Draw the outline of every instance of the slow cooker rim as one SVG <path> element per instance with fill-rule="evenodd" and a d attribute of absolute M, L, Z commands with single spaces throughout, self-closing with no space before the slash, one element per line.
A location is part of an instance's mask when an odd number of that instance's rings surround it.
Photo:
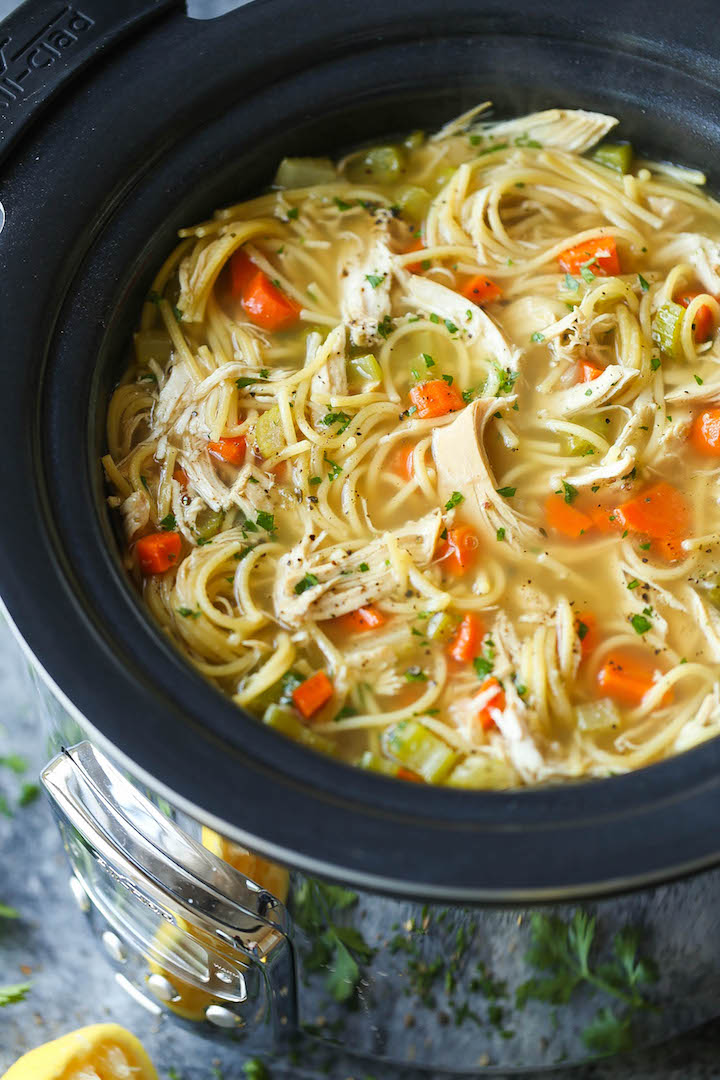
<path fill-rule="evenodd" d="M 343 771 L 346 777 L 354 776 L 353 786 L 366 788 L 369 808 L 375 797 L 383 796 L 397 806 L 404 806 L 407 814 L 414 818 L 413 810 L 419 801 L 418 792 L 408 785 L 393 784 L 383 778 L 365 774 L 323 760 L 292 744 L 287 744 L 283 749 L 282 756 L 289 771 L 318 776 L 329 768 Z M 438 806 L 450 797 L 458 807 L 463 803 L 469 808 L 471 802 L 477 805 L 484 802 L 494 810 L 504 805 L 510 810 L 520 802 L 529 801 L 537 803 L 549 800 L 555 804 L 553 812 L 557 813 L 564 803 L 572 803 L 577 791 L 567 788 L 558 788 L 506 794 L 502 793 L 463 793 L 429 789 L 422 792 L 422 798 L 425 805 L 435 802 Z M 9 561 L 5 567 L 6 595 L 13 597 L 9 605 L 13 617 L 30 647 L 40 655 L 43 665 L 47 667 L 51 680 L 64 665 L 70 655 L 65 640 L 44 640 L 36 625 L 26 619 L 21 596 L 16 587 L 17 583 L 12 572 L 12 566 Z M 711 747 L 707 746 L 698 748 L 668 762 L 661 763 L 631 778 L 621 777 L 595 782 L 604 785 L 613 785 L 617 794 L 629 778 L 634 786 L 653 790 L 665 788 L 669 778 L 680 771 L 680 764 L 687 762 L 691 773 L 694 768 L 688 764 L 695 761 L 695 767 L 709 755 L 705 752 Z M 143 755 L 127 755 L 122 745 L 114 743 L 115 749 L 132 761 L 148 776 L 155 776 L 157 785 L 166 783 L 161 776 L 162 770 L 157 768 L 157 761 L 154 769 L 147 768 Z M 73 700 L 87 701 L 92 706 L 107 698 L 104 685 L 101 694 L 97 697 L 97 685 L 94 694 L 87 695 L 88 686 L 76 685 L 76 692 L 71 695 Z M 83 642 L 96 648 L 100 643 L 95 639 L 90 627 L 86 623 L 83 628 Z M 717 774 L 717 770 L 709 764 L 707 770 L 699 769 L 709 788 Z M 277 736 L 258 728 L 258 739 L 271 739 L 275 751 L 279 750 Z M 71 595 L 66 593 L 66 600 L 72 601 L 65 609 L 72 612 L 76 619 L 80 614 L 77 603 Z M 406 891 L 411 885 L 406 880 L 392 883 L 392 890 Z M 336 876 L 349 876 L 348 868 L 333 866 L 330 871 Z M 600 883 L 586 884 L 581 887 L 583 891 L 598 892 Z M 582 785 L 584 794 L 593 802 L 589 790 L 593 784 Z M 268 847 L 268 842 L 255 837 L 257 848 Z M 483 890 L 473 889 L 467 898 L 479 897 Z M 67 581 L 59 581 L 59 593 L 66 592 Z M 706 857 L 708 861 L 714 861 L 720 856 L 714 851 Z M 3 548 L 0 558 L 0 565 L 5 563 L 7 551 Z M 686 865 L 681 863 L 677 873 L 687 872 Z M 165 786 L 173 798 L 179 797 L 170 787 Z M 628 883 L 632 885 L 646 883 L 638 879 Z M 452 895 L 460 895 L 460 890 L 453 886 Z M 497 892 L 480 898 L 497 898 Z M 425 882 L 422 887 L 426 892 L 432 887 Z M 691 869 L 702 863 L 691 860 Z M 667 874 L 664 870 L 656 872 L 664 878 Z M 658 778 L 656 783 L 651 782 L 650 774 Z M 287 861 L 297 861 L 297 853 Z M 273 0 L 266 0 L 266 4 L 273 6 Z M 168 717 L 169 722 L 175 722 L 175 717 Z M 377 817 L 376 803 L 372 808 Z M 564 897 L 570 894 L 563 890 Z M 644 776 L 644 782 L 637 779 Z M 617 891 L 614 885 L 611 891 Z M 455 7 L 464 6 L 456 3 Z"/>

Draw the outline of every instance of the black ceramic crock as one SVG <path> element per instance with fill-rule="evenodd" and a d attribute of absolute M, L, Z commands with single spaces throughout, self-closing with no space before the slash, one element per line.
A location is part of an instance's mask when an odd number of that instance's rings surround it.
<path fill-rule="evenodd" d="M 704 168 L 716 190 L 720 179 L 720 49 L 705 28 L 715 25 L 716 7 L 708 0 L 691 5 L 612 0 L 596 5 L 559 5 L 553 0 L 312 0 L 258 0 L 214 21 L 190 20 L 180 3 L 82 0 L 78 6 L 30 1 L 0 27 L 0 193 L 5 219 L 0 238 L 0 591 L 11 618 L 62 699 L 93 726 L 96 741 L 148 783 L 196 815 L 221 822 L 227 834 L 284 863 L 399 896 L 506 903 L 598 896 L 684 875 L 719 861 L 720 745 L 716 740 L 629 776 L 512 792 L 461 792 L 404 785 L 318 757 L 257 724 L 193 672 L 152 623 L 123 575 L 98 461 L 104 446 L 103 417 L 143 296 L 178 227 L 264 188 L 283 154 L 335 154 L 360 141 L 420 127 L 430 129 L 488 97 L 502 116 L 557 105 L 605 110 L 622 117 L 621 133 L 646 152 Z"/>

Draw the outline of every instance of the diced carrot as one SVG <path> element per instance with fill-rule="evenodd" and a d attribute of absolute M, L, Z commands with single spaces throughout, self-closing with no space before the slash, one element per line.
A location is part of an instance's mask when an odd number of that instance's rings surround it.
<path fill-rule="evenodd" d="M 646 535 L 656 542 L 654 548 L 670 561 L 677 561 L 685 556 L 680 543 L 688 536 L 690 529 L 690 512 L 685 499 L 681 493 L 664 480 L 648 488 L 626 503 L 614 509 L 614 515 L 622 528 Z"/>
<path fill-rule="evenodd" d="M 592 651 L 596 645 L 597 633 L 597 621 L 595 615 L 590 612 L 583 612 L 576 617 L 575 622 L 575 629 L 580 640 L 581 654 L 581 658 L 586 658 Z"/>
<path fill-rule="evenodd" d="M 593 526 L 597 530 L 604 533 L 608 533 L 620 529 L 621 527 L 619 522 L 612 507 L 601 503 L 597 503 L 585 508 L 585 512 L 590 516 Z"/>
<path fill-rule="evenodd" d="M 392 468 L 395 473 L 408 480 L 412 480 L 414 475 L 414 469 L 413 458 L 415 447 L 414 443 L 409 445 L 400 447 L 393 457 L 391 464 Z"/>
<path fill-rule="evenodd" d="M 409 395 L 412 404 L 417 410 L 416 416 L 422 419 L 439 417 L 463 408 L 464 404 L 460 391 L 453 385 L 449 385 L 445 380 L 439 379 L 425 382 L 411 388 Z"/>
<path fill-rule="evenodd" d="M 141 570 L 145 575 L 163 573 L 176 564 L 180 555 L 182 543 L 180 534 L 172 531 L 165 531 L 150 534 L 139 539 L 136 545 L 136 550 Z"/>
<path fill-rule="evenodd" d="M 216 442 L 209 442 L 208 448 L 211 453 L 229 463 L 236 465 L 241 465 L 244 461 L 246 449 L 246 439 L 242 436 L 224 438 Z"/>
<path fill-rule="evenodd" d="M 494 302 L 502 297 L 502 291 L 496 283 L 484 275 L 476 275 L 469 279 L 461 289 L 462 295 L 474 303 L 480 306 Z"/>
<path fill-rule="evenodd" d="M 438 551 L 438 558 L 444 568 L 448 569 L 454 576 L 462 576 L 474 564 L 478 551 L 478 538 L 472 529 L 465 525 L 460 525 L 447 530 L 447 536 Z"/>
<path fill-rule="evenodd" d="M 317 671 L 297 687 L 292 693 L 293 702 L 305 719 L 310 718 L 329 701 L 333 694 L 333 686 L 325 671 Z"/>
<path fill-rule="evenodd" d="M 583 268 L 587 268 L 596 276 L 617 276 L 621 271 L 615 238 L 611 236 L 602 236 L 590 239 L 581 244 L 562 252 L 558 257 L 559 266 L 564 272 L 574 275 L 580 274 Z"/>
<path fill-rule="evenodd" d="M 230 288 L 232 296 L 242 299 L 244 293 L 251 280 L 258 273 L 258 267 L 245 252 L 244 248 L 240 248 L 230 259 Z"/>
<path fill-rule="evenodd" d="M 176 464 L 173 471 L 173 479 L 174 479 L 183 486 L 187 486 L 189 481 L 188 475 L 182 467 Z"/>
<path fill-rule="evenodd" d="M 597 674 L 597 682 L 603 693 L 626 705 L 638 705 L 646 694 L 653 686 L 655 670 L 650 659 L 644 660 L 632 655 L 620 653 L 609 656 Z M 663 697 L 662 704 L 668 704 L 672 699 L 672 694 L 669 690 Z"/>
<path fill-rule="evenodd" d="M 491 708 L 503 711 L 506 705 L 506 698 L 505 693 L 500 683 L 495 677 L 491 676 L 484 681 L 479 690 L 476 696 L 485 695 L 492 687 L 496 687 L 496 692 L 481 710 L 478 714 L 478 718 L 484 731 L 487 731 L 497 726 L 490 712 Z"/>
<path fill-rule="evenodd" d="M 694 449 L 705 456 L 720 456 L 720 409 L 711 409 L 700 412 L 695 416 L 690 433 L 690 442 Z"/>
<path fill-rule="evenodd" d="M 695 315 L 694 322 L 694 338 L 697 343 L 705 343 L 712 335 L 714 327 L 714 318 L 712 310 L 709 306 L 704 304 L 698 310 Z M 696 291 L 687 293 L 677 298 L 678 303 L 687 308 L 694 299 L 702 293 Z"/>
<path fill-rule="evenodd" d="M 378 608 L 371 604 L 338 617 L 334 622 L 349 631 L 367 631 L 377 629 L 386 623 L 386 617 Z"/>
<path fill-rule="evenodd" d="M 296 303 L 273 284 L 264 272 L 258 270 L 244 288 L 242 295 L 242 306 L 253 322 L 267 330 L 275 331 L 287 328 L 297 320 L 300 309 Z"/>
<path fill-rule="evenodd" d="M 424 250 L 425 245 L 421 238 L 416 238 L 410 245 L 405 248 L 404 254 L 415 251 Z M 421 273 L 423 269 L 421 262 L 414 262 L 405 265 L 405 269 L 409 272 L 415 274 Z"/>
<path fill-rule="evenodd" d="M 397 778 L 407 781 L 421 783 L 425 782 L 423 778 L 410 770 L 403 767 L 399 767 L 396 774 Z"/>
<path fill-rule="evenodd" d="M 473 613 L 466 613 L 450 643 L 448 651 L 452 659 L 460 663 L 470 663 L 478 653 L 483 634 L 483 626 L 481 620 Z"/>
<path fill-rule="evenodd" d="M 548 496 L 545 506 L 546 517 L 549 527 L 571 538 L 576 539 L 590 531 L 593 525 L 592 519 L 586 514 L 566 502 L 563 496 L 554 493 Z"/>
<path fill-rule="evenodd" d="M 584 359 L 578 363 L 578 381 L 584 383 L 592 381 L 599 377 L 603 372 L 604 369 L 596 365 L 588 359 Z"/>

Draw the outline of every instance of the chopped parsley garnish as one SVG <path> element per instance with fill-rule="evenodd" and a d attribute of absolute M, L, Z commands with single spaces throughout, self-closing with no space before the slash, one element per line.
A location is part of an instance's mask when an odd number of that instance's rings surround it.
<path fill-rule="evenodd" d="M 197 546 L 204 546 L 208 544 L 212 543 L 212 539 L 208 538 L 204 538 L 199 536 L 196 539 Z"/>
<path fill-rule="evenodd" d="M 513 389 L 516 382 L 519 376 L 519 372 L 506 369 L 495 363 L 495 367 L 499 378 L 499 382 L 497 390 L 498 394 L 510 393 Z"/>
<path fill-rule="evenodd" d="M 440 320 L 438 315 L 434 313 L 430 313 L 429 318 L 430 321 L 435 324 L 439 324 Z"/>
<path fill-rule="evenodd" d="M 545 336 L 539 331 L 535 331 L 531 336 L 530 340 L 534 343 L 541 343 L 545 341 Z"/>
<path fill-rule="evenodd" d="M 473 663 L 474 670 L 479 678 L 483 679 L 489 675 L 492 671 L 494 666 L 493 661 L 485 656 L 479 656 L 474 658 Z"/>
<path fill-rule="evenodd" d="M 384 274 L 380 275 L 374 274 L 366 274 L 365 277 L 372 287 L 375 288 L 379 287 L 385 279 L 386 275 Z"/>
<path fill-rule="evenodd" d="M 358 566 L 359 571 L 364 572 L 368 572 L 370 568 L 369 569 L 369 565 L 365 562 L 359 564 L 359 568 Z"/>
<path fill-rule="evenodd" d="M 200 611 L 185 607 L 181 607 L 177 609 L 178 614 L 186 618 L 196 618 L 200 616 Z"/>
<path fill-rule="evenodd" d="M 644 634 L 651 629 L 651 622 L 643 615 L 635 614 L 630 619 L 631 624 L 636 633 L 640 635 Z"/>
<path fill-rule="evenodd" d="M 634 579 L 627 584 L 627 589 L 631 591 L 639 587 L 641 583 L 636 579 Z"/>
<path fill-rule="evenodd" d="M 318 476 L 310 477 L 308 483 L 313 486 L 318 485 L 322 482 L 322 477 Z"/>
<path fill-rule="evenodd" d="M 578 637 L 581 642 L 587 635 L 589 631 L 588 625 L 580 620 L 576 621 L 576 628 Z"/>
<path fill-rule="evenodd" d="M 500 542 L 504 541 L 505 537 L 506 531 L 504 527 L 497 528 L 496 536 L 496 540 Z"/>
<path fill-rule="evenodd" d="M 585 392 L 585 396 L 592 396 L 593 392 L 593 390 L 591 389 L 587 389 Z"/>
<path fill-rule="evenodd" d="M 444 324 L 446 328 L 450 334 L 454 334 L 458 332 L 458 327 L 448 318 L 444 319 Z"/>
<path fill-rule="evenodd" d="M 299 207 L 294 207 L 287 211 L 287 217 L 292 220 L 297 219 L 299 215 Z"/>
<path fill-rule="evenodd" d="M 259 527 L 269 532 L 273 532 L 275 528 L 274 519 L 274 514 L 268 513 L 264 511 L 259 511 L 257 515 L 257 523 Z"/>
<path fill-rule="evenodd" d="M 657 371 L 661 365 L 661 361 L 659 357 L 651 357 L 651 367 L 653 371 Z"/>
<path fill-rule="evenodd" d="M 423 259 L 421 262 L 421 268 L 424 270 L 429 270 L 432 265 L 432 261 L 429 259 Z"/>
<path fill-rule="evenodd" d="M 242 561 L 250 552 L 254 550 L 254 546 L 244 546 L 239 551 L 234 553 L 233 558 L 238 561 Z"/>
<path fill-rule="evenodd" d="M 453 381 L 453 376 L 445 374 L 444 373 L 441 377 L 448 385 L 452 385 L 454 380 Z"/>
<path fill-rule="evenodd" d="M 565 481 L 562 481 L 562 484 L 564 500 L 567 504 L 571 504 L 578 494 L 578 490 L 573 486 Z"/>
<path fill-rule="evenodd" d="M 343 433 L 351 423 L 352 417 L 343 411 L 341 411 L 328 413 L 321 421 L 324 425 L 331 425 L 337 423 L 341 425 L 337 431 L 338 435 Z"/>
<path fill-rule="evenodd" d="M 310 588 L 311 588 L 319 584 L 318 578 L 313 574 L 308 572 L 304 576 L 295 586 L 293 591 L 298 595 L 300 595 Z"/>
<path fill-rule="evenodd" d="M 179 308 L 174 304 L 172 308 L 175 317 L 178 322 L 183 321 L 183 314 Z"/>
<path fill-rule="evenodd" d="M 582 266 L 580 272 L 582 277 L 588 284 L 593 282 L 595 279 L 595 275 L 590 269 L 588 265 Z"/>
<path fill-rule="evenodd" d="M 484 148 L 478 151 L 478 156 L 488 154 L 492 152 L 507 149 L 509 145 L 506 141 L 502 143 L 497 143 Z"/>
<path fill-rule="evenodd" d="M 405 675 L 408 682 L 427 682 L 427 674 L 422 669 L 417 666 L 412 666 L 406 670 Z"/>
<path fill-rule="evenodd" d="M 345 201 L 338 197 L 334 197 L 334 201 L 337 207 L 340 211 L 344 211 L 348 210 L 352 208 L 352 204 Z"/>
<path fill-rule="evenodd" d="M 515 146 L 529 148 L 542 148 L 542 144 L 536 140 L 532 139 L 527 133 L 523 133 L 523 134 L 515 138 L 514 143 Z"/>
<path fill-rule="evenodd" d="M 265 380 L 268 378 L 269 374 L 269 369 L 265 368 L 261 369 L 260 368 L 259 374 L 261 378 L 261 379 Z"/>
<path fill-rule="evenodd" d="M 259 377 L 240 377 L 235 380 L 236 387 L 239 389 L 243 389 L 254 384 L 267 381 L 266 376 L 268 373 L 266 369 L 263 377 L 261 372 Z"/>
<path fill-rule="evenodd" d="M 650 540 L 649 542 L 641 543 L 639 546 L 641 550 L 646 550 L 644 551 L 650 550 L 651 544 Z"/>
<path fill-rule="evenodd" d="M 435 366 L 435 362 L 431 355 L 426 353 L 422 353 L 422 357 L 424 361 L 427 368 L 431 368 L 431 367 Z"/>
<path fill-rule="evenodd" d="M 516 493 L 516 487 L 507 486 L 496 490 L 498 494 L 504 498 L 512 498 Z"/>
<path fill-rule="evenodd" d="M 328 458 L 326 453 L 324 456 L 324 460 L 330 467 L 329 474 L 329 480 L 332 481 L 336 479 L 343 471 L 342 466 Z"/>
<path fill-rule="evenodd" d="M 161 529 L 165 531 L 171 531 L 176 529 L 176 519 L 174 513 L 170 512 L 159 522 Z"/>
<path fill-rule="evenodd" d="M 642 275 L 638 273 L 638 280 L 641 287 L 643 291 L 648 291 L 649 287 L 650 287 L 648 282 Z"/>
<path fill-rule="evenodd" d="M 392 320 L 390 316 L 386 314 L 382 320 L 378 325 L 378 332 L 383 339 L 387 339 L 393 328 L 392 324 Z"/>
<path fill-rule="evenodd" d="M 579 283 L 576 278 L 566 272 L 565 277 L 565 285 L 568 290 L 573 292 L 577 292 L 579 288 Z"/>
<path fill-rule="evenodd" d="M 459 491 L 453 491 L 444 508 L 449 511 L 460 504 L 464 501 L 464 497 Z"/>
<path fill-rule="evenodd" d="M 694 378 L 697 384 L 699 385 L 703 385 L 703 380 L 699 375 L 695 374 L 694 373 Z"/>
<path fill-rule="evenodd" d="M 144 475 L 140 475 L 140 479 L 142 484 L 145 489 L 145 490 L 149 492 L 149 489 L 146 477 Z"/>

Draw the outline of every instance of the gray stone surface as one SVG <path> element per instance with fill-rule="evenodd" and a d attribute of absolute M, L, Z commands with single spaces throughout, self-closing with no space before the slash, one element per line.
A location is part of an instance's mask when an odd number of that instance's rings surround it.
<path fill-rule="evenodd" d="M 4 924 L 0 942 L 0 982 L 32 981 L 32 988 L 25 1002 L 0 1010 L 0 1074 L 25 1050 L 77 1026 L 111 1019 L 133 1030 L 146 1045 L 164 1079 L 172 1068 L 182 1080 L 214 1080 L 219 1074 L 226 1080 L 243 1077 L 243 1050 L 218 1046 L 211 1040 L 172 1023 L 149 1015 L 120 988 L 68 889 L 68 871 L 51 814 L 43 797 L 29 806 L 15 810 L 12 818 L 0 817 L 0 900 L 20 910 L 21 919 Z M 580 1069 L 543 1072 L 545 1080 L 684 1080 L 720 1080 L 720 1021 L 716 1021 L 652 1051 Z M 6 768 L 0 774 L 0 789 L 15 804 L 22 783 L 38 771 L 44 761 L 44 737 L 36 713 L 24 661 L 4 626 L 0 626 L 0 756 L 13 752 L 26 756 L 30 766 L 28 777 L 16 777 Z M 391 1072 L 384 1065 L 330 1059 L 323 1073 L 333 1080 L 390 1080 Z M 277 1061 L 270 1063 L 273 1080 L 316 1075 L 298 1064 Z M 393 1080 L 431 1080 L 428 1073 L 392 1073 Z"/>

